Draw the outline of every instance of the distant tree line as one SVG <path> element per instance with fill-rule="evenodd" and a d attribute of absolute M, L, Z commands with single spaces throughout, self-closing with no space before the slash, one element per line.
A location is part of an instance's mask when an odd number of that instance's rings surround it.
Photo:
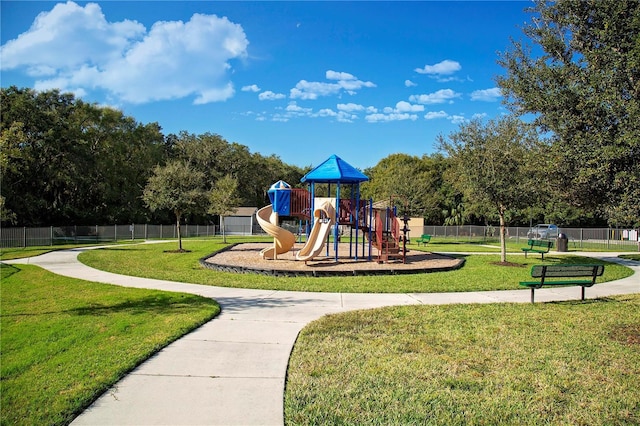
<path fill-rule="evenodd" d="M 279 178 L 297 184 L 306 170 L 286 164 L 278 157 L 251 153 L 245 145 L 228 142 L 219 135 L 208 133 L 197 135 L 186 133 L 163 135 L 158 123 L 142 124 L 114 109 L 87 103 L 71 94 L 52 90 L 39 92 L 25 88 L 10 87 L 1 89 L 0 100 L 2 107 L 0 135 L 0 202 L 2 225 L 7 226 L 40 226 L 78 224 L 173 222 L 175 218 L 171 209 L 150 209 L 142 196 L 156 168 L 181 160 L 202 175 L 202 188 L 211 189 L 221 178 L 229 176 L 237 182 L 237 206 L 260 206 L 268 202 L 267 190 Z M 214 219 L 205 206 L 199 209 L 191 209 L 182 219 L 192 223 L 206 223 Z"/>

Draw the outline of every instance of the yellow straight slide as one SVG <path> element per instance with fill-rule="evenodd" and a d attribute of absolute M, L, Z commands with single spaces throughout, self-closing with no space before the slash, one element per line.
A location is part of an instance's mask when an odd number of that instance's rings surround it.
<path fill-rule="evenodd" d="M 317 256 L 321 253 L 332 226 L 335 222 L 335 210 L 330 202 L 325 202 L 320 208 L 316 208 L 314 212 L 315 222 L 310 234 L 305 245 L 296 255 L 296 259 L 304 261 L 310 260 Z M 324 215 L 326 219 L 320 219 Z"/>
<path fill-rule="evenodd" d="M 261 251 L 262 258 L 267 259 L 275 259 L 278 254 L 284 254 L 293 248 L 296 239 L 294 234 L 278 225 L 277 222 L 278 215 L 273 210 L 272 205 L 269 205 L 259 210 L 256 215 L 259 224 L 265 232 L 274 238 L 274 246 L 266 248 Z"/>

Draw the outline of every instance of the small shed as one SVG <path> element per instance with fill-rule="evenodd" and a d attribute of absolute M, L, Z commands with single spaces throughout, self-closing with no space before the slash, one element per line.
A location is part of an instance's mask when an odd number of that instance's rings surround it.
<path fill-rule="evenodd" d="M 223 222 L 225 227 L 224 232 L 225 235 L 253 235 L 253 231 L 254 223 L 256 223 L 255 216 L 258 207 L 237 207 L 232 213 L 225 215 Z"/>

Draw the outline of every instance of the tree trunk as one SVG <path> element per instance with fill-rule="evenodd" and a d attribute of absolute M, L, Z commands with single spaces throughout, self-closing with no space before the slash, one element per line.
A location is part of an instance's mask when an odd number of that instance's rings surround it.
<path fill-rule="evenodd" d="M 176 216 L 177 220 L 176 223 L 177 229 L 177 233 L 179 245 L 179 251 L 182 251 L 181 231 L 180 227 L 181 215 L 179 212 L 176 212 Z"/>
<path fill-rule="evenodd" d="M 225 229 L 224 222 L 224 218 L 221 214 L 220 218 L 222 237 L 223 235 L 223 243 L 227 244 Z"/>
<path fill-rule="evenodd" d="M 506 236 L 505 215 L 504 211 L 501 207 L 499 210 L 500 230 L 500 235 L 501 257 L 501 262 L 507 262 L 506 251 Z"/>

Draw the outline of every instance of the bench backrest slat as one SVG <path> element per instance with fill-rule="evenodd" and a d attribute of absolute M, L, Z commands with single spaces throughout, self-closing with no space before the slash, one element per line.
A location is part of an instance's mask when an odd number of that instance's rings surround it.
<path fill-rule="evenodd" d="M 550 277 L 576 277 L 601 276 L 604 271 L 604 265 L 592 265 L 570 264 L 563 265 L 534 265 L 531 270 L 531 275 L 533 278 Z"/>
<path fill-rule="evenodd" d="M 542 240 L 528 240 L 528 245 L 531 247 L 541 247 L 550 248 L 554 245 L 552 241 Z"/>

